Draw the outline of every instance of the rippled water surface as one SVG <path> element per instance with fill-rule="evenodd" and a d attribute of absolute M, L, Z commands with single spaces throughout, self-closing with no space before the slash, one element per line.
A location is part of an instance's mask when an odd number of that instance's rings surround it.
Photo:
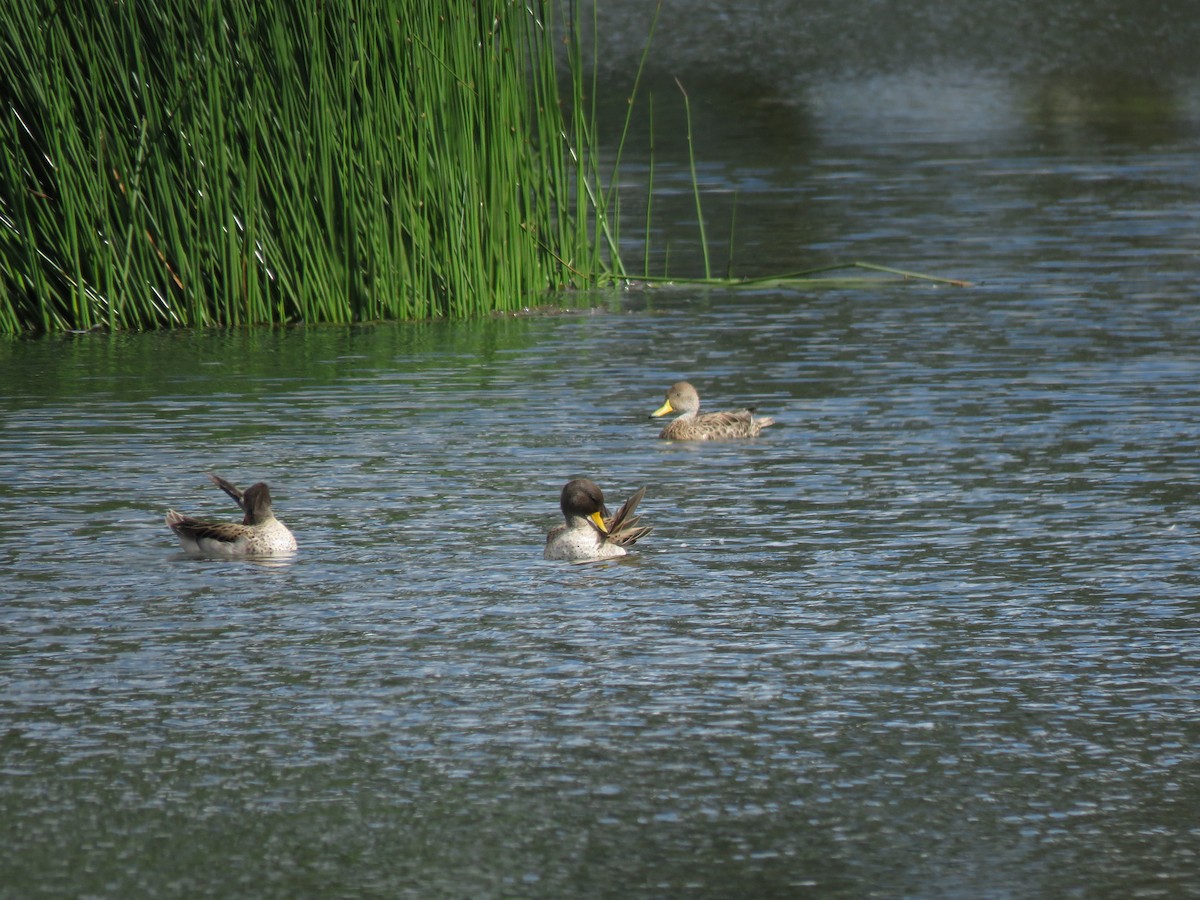
<path fill-rule="evenodd" d="M 705 177 L 741 195 L 739 258 L 775 272 L 796 259 L 859 258 L 972 279 L 970 289 L 904 282 L 746 291 L 671 288 L 599 298 L 593 310 L 474 323 L 73 338 L 4 345 L 0 407 L 0 738 L 1 896 L 668 896 L 1179 897 L 1200 892 L 1197 739 L 1200 663 L 1196 501 L 1200 479 L 1200 321 L 1195 314 L 1197 175 L 1190 130 L 1173 126 L 1166 140 L 1089 142 L 1071 122 L 1039 142 L 1020 124 L 987 141 L 921 140 L 900 120 L 889 134 L 867 134 L 845 100 L 786 154 L 711 167 Z M 302 553 L 284 566 L 186 560 L 161 520 L 167 508 L 234 518 L 208 471 L 243 484 L 266 479 Z M 623 561 L 576 567 L 540 559 L 562 483 L 580 473 L 598 480 L 613 503 L 646 484 L 642 513 L 654 531 Z M 756 442 L 669 445 L 646 418 L 673 379 L 695 380 L 709 409 L 751 402 L 780 422 Z"/>

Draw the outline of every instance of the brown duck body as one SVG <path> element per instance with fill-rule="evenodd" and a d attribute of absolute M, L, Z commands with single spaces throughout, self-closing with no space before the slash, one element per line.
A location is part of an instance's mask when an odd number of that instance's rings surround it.
<path fill-rule="evenodd" d="M 243 492 L 217 475 L 210 475 L 210 479 L 233 499 L 245 513 L 241 523 L 213 522 L 190 517 L 173 510 L 168 511 L 166 521 L 187 553 L 194 556 L 224 558 L 272 557 L 293 555 L 298 547 L 291 530 L 274 516 L 268 485 L 259 481 Z"/>
<path fill-rule="evenodd" d="M 660 438 L 670 440 L 720 440 L 755 437 L 765 428 L 775 423 L 771 417 L 753 417 L 753 408 L 699 414 L 700 401 L 697 390 L 688 382 L 682 381 L 673 384 L 667 392 L 665 403 L 652 413 L 650 417 L 659 417 L 675 412 L 680 414 L 659 433 Z"/>
<path fill-rule="evenodd" d="M 575 479 L 565 484 L 560 497 L 560 505 L 565 522 L 551 530 L 547 536 L 544 554 L 545 559 L 577 561 L 598 560 L 626 555 L 626 548 L 651 531 L 651 527 L 639 525 L 639 519 L 633 515 L 646 490 L 642 488 L 633 495 L 610 517 L 607 512 L 602 492 L 598 485 L 589 479 Z"/>

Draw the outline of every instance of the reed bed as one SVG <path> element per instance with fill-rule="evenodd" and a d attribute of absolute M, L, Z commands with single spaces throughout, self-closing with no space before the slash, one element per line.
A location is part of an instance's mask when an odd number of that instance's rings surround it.
<path fill-rule="evenodd" d="M 6 32 L 0 45 L 0 333 L 471 316 L 521 307 L 546 290 L 593 284 L 621 271 L 609 205 L 595 166 L 593 113 L 587 96 L 573 3 L 471 0 L 286 4 L 260 0 L 85 1 L 69 4 L 0 0 Z"/>

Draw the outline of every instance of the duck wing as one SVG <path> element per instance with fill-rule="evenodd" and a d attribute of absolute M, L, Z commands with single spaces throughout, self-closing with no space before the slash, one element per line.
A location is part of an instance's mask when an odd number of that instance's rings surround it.
<path fill-rule="evenodd" d="M 247 527 L 239 523 L 217 523 L 196 519 L 171 510 L 167 514 L 167 523 L 178 535 L 189 538 L 194 542 L 213 541 L 219 544 L 233 544 L 247 535 Z"/>
<path fill-rule="evenodd" d="M 215 474 L 209 474 L 210 479 L 228 495 L 232 498 L 239 508 L 245 512 L 245 506 L 243 498 L 243 492 L 236 487 L 236 486 Z"/>
<path fill-rule="evenodd" d="M 639 524 L 640 518 L 633 515 L 635 511 L 647 490 L 643 487 L 625 501 L 619 509 L 605 523 L 608 530 L 608 540 L 616 544 L 624 546 L 633 544 L 652 530 L 652 526 L 643 526 Z"/>

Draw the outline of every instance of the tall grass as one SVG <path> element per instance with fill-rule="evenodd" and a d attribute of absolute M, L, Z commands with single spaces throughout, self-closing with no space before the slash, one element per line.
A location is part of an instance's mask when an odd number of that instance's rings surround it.
<path fill-rule="evenodd" d="M 82 0 L 72 3 L 0 1 L 0 291 L 0 332 L 417 318 L 472 315 L 522 306 L 547 289 L 588 284 L 621 269 L 617 244 L 593 155 L 595 125 L 572 3 L 477 0 L 377 2 L 358 0 L 292 4 L 257 0 Z"/>

